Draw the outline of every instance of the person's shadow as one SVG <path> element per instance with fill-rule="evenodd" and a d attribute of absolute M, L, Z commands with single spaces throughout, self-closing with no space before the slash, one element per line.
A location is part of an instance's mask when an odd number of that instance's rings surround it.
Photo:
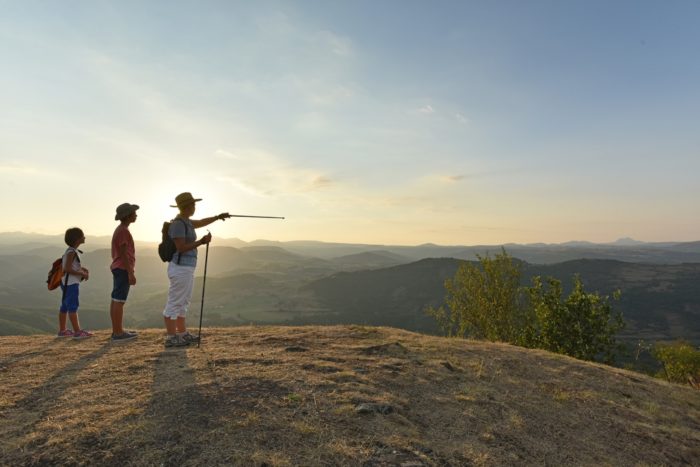
<path fill-rule="evenodd" d="M 55 338 L 38 348 L 33 348 L 13 355 L 0 361 L 0 369 L 7 369 L 16 363 L 28 359 L 47 353 L 62 345 L 66 339 L 59 339 Z"/>
<path fill-rule="evenodd" d="M 195 443 L 189 440 L 199 439 L 199 433 L 209 430 L 214 414 L 209 413 L 207 401 L 198 388 L 194 370 L 189 364 L 186 349 L 168 349 L 160 353 L 154 361 L 155 369 L 150 402 L 144 414 L 154 424 L 149 442 L 158 447 L 162 454 L 161 465 L 178 465 L 190 459 L 198 457 L 203 447 L 199 441 Z"/>
<path fill-rule="evenodd" d="M 188 357 L 194 349 L 167 349 L 157 354 L 153 360 L 154 368 L 150 399 L 138 421 L 136 431 L 128 434 L 129 442 L 117 439 L 111 445 L 105 447 L 111 451 L 111 457 L 105 460 L 108 464 L 118 458 L 122 464 L 172 466 L 181 465 L 206 465 L 208 459 L 215 459 L 219 463 L 241 449 L 237 442 L 220 444 L 215 437 L 231 436 L 236 429 L 236 421 L 251 411 L 265 409 L 259 405 L 268 395 L 279 399 L 290 390 L 276 382 L 263 377 L 249 376 L 226 378 L 225 382 L 217 380 L 218 376 L 202 374 L 203 368 L 193 368 Z M 117 423 L 123 426 L 134 422 L 132 414 Z M 241 432 L 240 436 L 255 436 Z"/>
<path fill-rule="evenodd" d="M 81 357 L 69 365 L 59 368 L 45 381 L 33 389 L 23 398 L 19 400 L 11 407 L 3 411 L 2 424 L 0 431 L 0 438 L 18 440 L 35 432 L 38 423 L 49 415 L 63 395 L 78 384 L 77 377 L 85 369 L 101 358 L 111 348 L 108 342 L 96 350 Z M 43 354 L 48 349 L 53 348 L 55 344 L 51 343 L 38 350 L 29 351 L 16 355 L 11 363 L 15 363 L 19 361 Z M 0 451 L 0 458 L 2 458 L 4 447 Z M 40 440 L 34 440 L 36 444 Z"/>

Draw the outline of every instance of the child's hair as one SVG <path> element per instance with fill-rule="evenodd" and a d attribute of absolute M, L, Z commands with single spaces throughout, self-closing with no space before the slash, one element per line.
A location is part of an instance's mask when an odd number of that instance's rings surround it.
<path fill-rule="evenodd" d="M 81 239 L 84 235 L 83 231 L 80 228 L 74 227 L 66 230 L 64 238 L 65 243 L 70 247 L 73 247 L 76 242 Z"/>

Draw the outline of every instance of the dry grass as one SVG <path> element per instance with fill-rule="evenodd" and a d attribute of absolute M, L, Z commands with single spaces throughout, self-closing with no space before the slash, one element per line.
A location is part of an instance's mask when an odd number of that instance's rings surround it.
<path fill-rule="evenodd" d="M 335 327 L 246 327 L 206 330 L 202 348 L 164 349 L 160 331 L 143 331 L 137 341 L 112 346 L 104 333 L 85 341 L 59 340 L 43 336 L 0 338 L 0 465 L 243 465 L 274 466 L 319 465 L 408 466 L 431 465 L 684 465 L 700 460 L 700 392 L 630 372 L 512 346 L 433 337 L 387 328 L 339 326 Z M 392 413 L 358 414 L 354 408 L 362 402 L 392 406 Z"/>

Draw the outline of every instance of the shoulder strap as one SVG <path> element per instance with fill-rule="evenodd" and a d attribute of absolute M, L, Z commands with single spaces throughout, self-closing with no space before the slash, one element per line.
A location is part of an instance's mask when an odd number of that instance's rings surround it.
<path fill-rule="evenodd" d="M 78 249 L 73 247 L 72 247 L 67 248 L 65 255 L 66 253 L 67 255 L 68 251 L 73 251 L 75 254 L 75 258 L 80 264 L 81 262 L 78 253 L 82 253 L 82 251 Z"/>
<path fill-rule="evenodd" d="M 68 278 L 69 276 L 66 272 L 65 276 L 65 280 L 64 287 L 62 287 L 62 305 L 65 299 L 65 296 L 68 284 Z"/>
<path fill-rule="evenodd" d="M 65 280 L 62 289 L 62 305 L 65 298 L 66 291 L 68 284 L 69 276 L 69 272 L 63 271 L 64 277 L 65 275 Z M 69 250 L 73 249 L 75 252 L 75 249 L 71 248 L 68 248 L 65 253 L 67 256 L 68 250 Z M 75 254 L 77 258 L 77 251 Z"/>
<path fill-rule="evenodd" d="M 185 228 L 185 239 L 186 241 L 187 231 L 187 224 L 182 218 L 178 217 L 174 218 L 177 220 L 180 220 L 183 224 Z M 180 265 L 181 254 L 178 250 L 178 259 L 176 264 Z"/>

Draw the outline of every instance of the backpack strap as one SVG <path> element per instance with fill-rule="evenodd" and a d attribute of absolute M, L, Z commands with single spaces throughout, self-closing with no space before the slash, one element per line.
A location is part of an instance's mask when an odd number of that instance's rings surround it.
<path fill-rule="evenodd" d="M 65 279 L 64 286 L 62 289 L 62 305 L 65 299 L 66 290 L 68 285 L 69 274 L 67 273 L 65 273 Z"/>
<path fill-rule="evenodd" d="M 185 228 L 185 239 L 186 241 L 187 229 L 187 224 L 182 218 L 178 217 L 176 217 L 176 220 L 180 220 L 183 224 Z M 178 250 L 178 257 L 177 262 L 176 264 L 180 265 L 181 254 Z"/>
<path fill-rule="evenodd" d="M 64 271 L 65 279 L 62 289 L 62 304 L 65 299 L 66 290 L 68 285 L 69 275 L 69 273 Z M 80 263 L 80 259 L 78 255 L 78 252 L 82 253 L 81 251 L 75 248 L 71 247 L 69 247 L 66 251 L 65 255 L 66 254 L 71 250 L 75 252 L 75 257 L 79 264 Z"/>

